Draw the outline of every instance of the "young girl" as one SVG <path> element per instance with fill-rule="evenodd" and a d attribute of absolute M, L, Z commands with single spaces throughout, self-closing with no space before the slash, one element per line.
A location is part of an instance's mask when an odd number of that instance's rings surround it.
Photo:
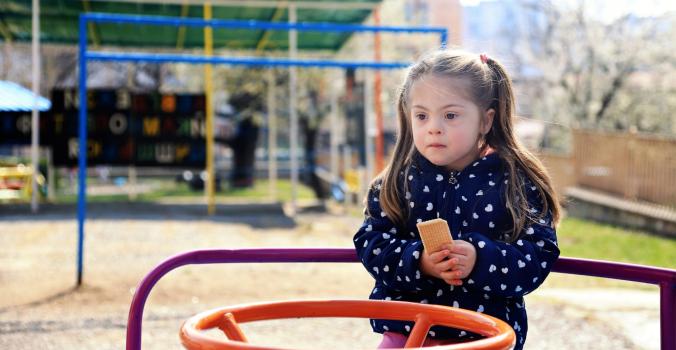
<path fill-rule="evenodd" d="M 502 65 L 487 56 L 451 51 L 438 51 L 410 67 L 398 97 L 399 133 L 393 156 L 387 167 L 372 183 L 366 200 L 365 221 L 353 239 L 358 255 L 376 283 L 370 298 L 448 305 L 485 313 L 501 319 L 512 326 L 516 334 L 516 349 L 521 349 L 526 338 L 527 320 L 523 296 L 537 288 L 545 279 L 559 254 L 555 231 L 560 215 L 560 208 L 544 166 L 516 140 L 513 129 L 515 103 L 510 80 Z M 415 224 L 438 217 L 447 220 L 455 243 L 435 252 L 424 250 Z M 401 321 L 371 320 L 374 331 L 385 334 L 379 348 L 403 347 L 414 323 Z M 437 326 L 429 331 L 426 346 L 468 341 L 481 337 L 469 332 Z"/>

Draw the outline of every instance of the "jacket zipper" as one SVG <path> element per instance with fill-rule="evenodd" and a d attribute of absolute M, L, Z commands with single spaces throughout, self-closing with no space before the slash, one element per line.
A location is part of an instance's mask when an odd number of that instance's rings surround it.
<path fill-rule="evenodd" d="M 446 219 L 451 219 L 453 214 L 449 212 L 449 204 L 451 204 L 451 197 L 453 194 L 453 188 L 449 186 L 442 186 L 441 196 L 441 200 L 439 202 L 443 205 L 439 205 L 438 218 L 442 215 L 446 217 Z M 457 184 L 458 181 L 456 177 L 457 172 L 452 171 L 449 173 L 448 184 L 453 185 Z M 453 197 L 453 204 L 455 201 Z M 452 207 L 450 210 L 454 210 Z"/>
<path fill-rule="evenodd" d="M 457 184 L 456 172 L 455 171 L 451 171 L 449 174 L 448 182 L 453 185 Z"/>
<path fill-rule="evenodd" d="M 447 209 L 445 211 L 448 216 L 448 222 L 451 232 L 457 235 L 457 231 L 460 225 L 456 223 L 455 215 L 456 199 L 456 192 L 454 187 L 458 182 L 458 177 L 457 179 L 458 171 L 450 171 L 449 175 L 448 182 L 450 186 L 447 187 L 447 191 L 445 200 Z M 450 204 L 450 212 L 448 207 Z"/>

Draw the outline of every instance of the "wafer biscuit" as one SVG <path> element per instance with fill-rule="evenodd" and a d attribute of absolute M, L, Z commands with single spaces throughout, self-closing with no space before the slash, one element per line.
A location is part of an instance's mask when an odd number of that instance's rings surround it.
<path fill-rule="evenodd" d="M 451 233 L 448 225 L 446 221 L 439 218 L 434 219 L 418 223 L 417 226 L 425 249 L 429 254 L 440 250 L 442 246 L 448 243 L 453 243 Z"/>

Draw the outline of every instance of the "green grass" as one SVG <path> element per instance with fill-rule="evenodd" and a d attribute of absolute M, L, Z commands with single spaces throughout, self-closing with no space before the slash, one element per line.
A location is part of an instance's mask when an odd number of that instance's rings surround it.
<path fill-rule="evenodd" d="M 648 265 L 676 269 L 676 240 L 653 235 L 640 231 L 630 230 L 573 218 L 566 218 L 562 222 L 557 231 L 561 256 L 597 259 Z"/>
<path fill-rule="evenodd" d="M 204 190 L 195 191 L 191 190 L 186 183 L 176 183 L 171 180 L 144 180 L 152 183 L 155 189 L 146 193 L 139 193 L 137 197 L 137 201 L 146 201 L 151 202 L 163 198 L 170 198 L 175 197 L 200 199 L 204 197 Z M 262 200 L 270 199 L 269 182 L 266 178 L 254 181 L 254 186 L 247 188 L 234 188 L 222 187 L 221 191 L 217 191 L 215 195 L 216 199 L 220 201 L 224 201 L 237 199 Z M 128 201 L 128 194 L 122 190 L 120 194 L 93 195 L 88 192 L 87 199 L 88 202 L 120 202 Z M 291 200 L 291 184 L 290 180 L 284 179 L 278 179 L 277 184 L 277 200 L 283 201 L 287 201 Z M 299 183 L 297 190 L 297 198 L 301 200 L 310 199 L 314 199 L 314 193 L 310 188 Z M 73 203 L 77 201 L 77 194 L 69 194 L 67 195 L 60 195 L 56 198 L 58 203 Z"/>
<path fill-rule="evenodd" d="M 247 188 L 229 189 L 217 194 L 221 197 L 252 198 L 268 198 L 269 194 L 269 180 L 257 180 L 252 188 Z M 291 180 L 277 180 L 276 193 L 277 191 L 277 198 L 282 201 L 287 201 L 291 200 Z M 315 198 L 314 192 L 308 187 L 298 182 L 297 191 L 297 198 L 302 200 L 305 199 L 311 199 Z"/>
<path fill-rule="evenodd" d="M 650 234 L 646 232 L 625 229 L 609 225 L 573 218 L 565 218 L 557 230 L 557 234 L 561 256 L 577 258 L 585 258 L 645 265 L 674 269 L 676 265 L 676 240 Z M 655 291 L 657 287 L 649 284 L 575 275 L 551 273 L 544 284 L 549 287 L 562 288 L 625 288 L 649 290 Z"/>

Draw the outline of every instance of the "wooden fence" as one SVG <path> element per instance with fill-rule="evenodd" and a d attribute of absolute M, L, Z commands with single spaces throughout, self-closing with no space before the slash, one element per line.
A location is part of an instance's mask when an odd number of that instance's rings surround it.
<path fill-rule="evenodd" d="M 539 156 L 549 170 L 556 188 L 562 197 L 566 187 L 578 186 L 613 194 L 629 200 L 640 200 L 672 207 L 676 207 L 676 140 L 625 133 L 607 133 L 596 131 L 573 130 L 573 151 L 570 156 L 554 155 L 542 152 Z"/>

